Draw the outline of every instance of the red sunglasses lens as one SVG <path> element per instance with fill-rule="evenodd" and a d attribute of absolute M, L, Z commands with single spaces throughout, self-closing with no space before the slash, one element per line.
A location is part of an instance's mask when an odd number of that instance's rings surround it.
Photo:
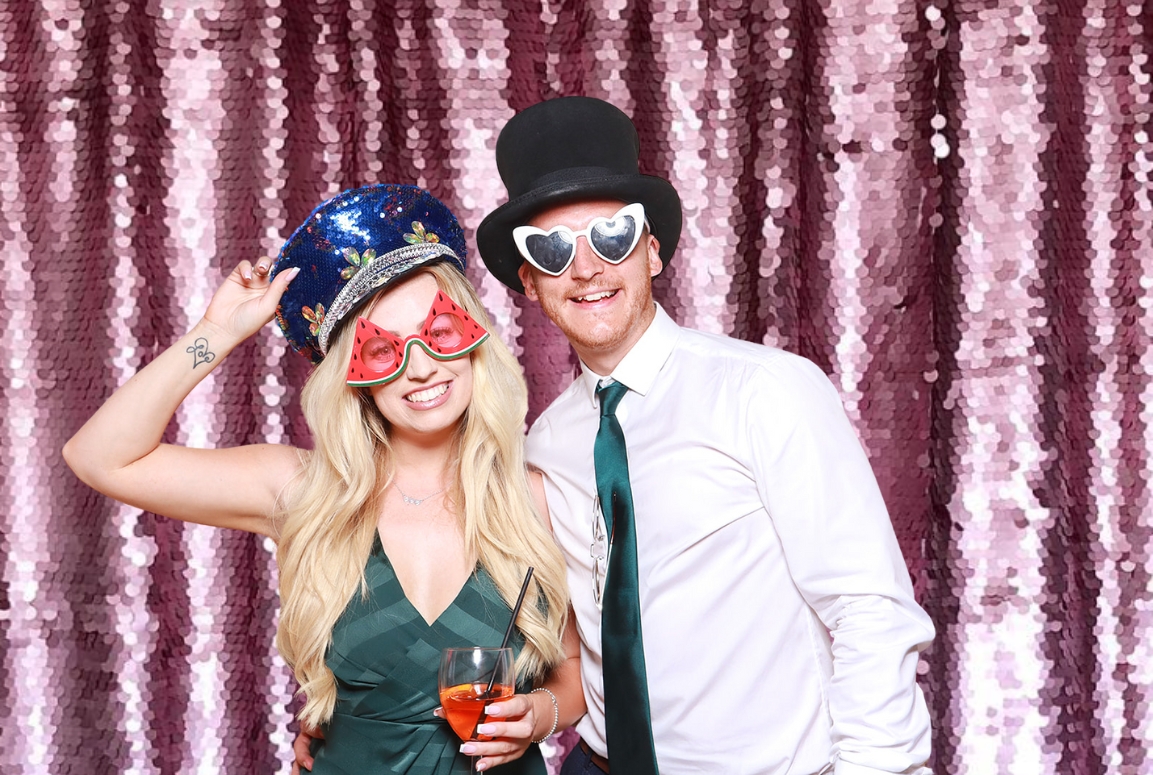
<path fill-rule="evenodd" d="M 460 347 L 464 338 L 463 323 L 458 316 L 450 313 L 443 313 L 436 316 L 428 327 L 428 338 L 438 351 L 447 354 Z"/>
<path fill-rule="evenodd" d="M 361 347 L 361 361 L 367 369 L 379 373 L 386 373 L 395 369 L 399 362 L 399 354 L 393 342 L 377 337 L 373 337 L 365 342 Z"/>

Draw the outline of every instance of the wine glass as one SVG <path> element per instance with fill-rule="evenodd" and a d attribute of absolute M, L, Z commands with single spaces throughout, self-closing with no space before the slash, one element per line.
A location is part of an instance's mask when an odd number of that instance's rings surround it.
<path fill-rule="evenodd" d="M 493 739 L 489 736 L 477 735 L 476 728 L 486 720 L 484 709 L 488 703 L 513 696 L 515 689 L 513 677 L 513 657 L 511 648 L 460 647 L 442 649 L 438 678 L 439 696 L 446 719 L 461 741 L 483 741 Z M 470 771 L 475 772 L 476 757 L 470 757 Z"/>

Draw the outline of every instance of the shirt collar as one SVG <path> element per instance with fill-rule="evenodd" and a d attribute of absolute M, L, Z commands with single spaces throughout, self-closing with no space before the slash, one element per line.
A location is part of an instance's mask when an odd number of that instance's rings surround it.
<path fill-rule="evenodd" d="M 645 395 L 651 388 L 657 376 L 673 351 L 680 328 L 657 302 L 655 316 L 644 333 L 608 377 L 596 373 L 581 361 L 581 375 L 577 378 L 593 407 L 600 406 L 595 391 L 602 382 L 615 381 L 623 383 L 632 391 Z"/>

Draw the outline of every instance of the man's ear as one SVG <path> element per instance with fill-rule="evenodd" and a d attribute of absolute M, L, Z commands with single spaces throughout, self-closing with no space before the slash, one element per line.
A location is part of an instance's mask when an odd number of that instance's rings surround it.
<path fill-rule="evenodd" d="M 539 301 L 534 282 L 531 270 L 527 262 L 522 262 L 517 273 L 519 278 L 524 286 L 525 296 L 532 301 Z"/>
<path fill-rule="evenodd" d="M 660 247 L 659 242 L 655 236 L 649 234 L 647 255 L 648 265 L 650 272 L 650 277 L 655 277 L 660 274 L 664 267 L 664 263 L 661 259 L 659 252 Z"/>

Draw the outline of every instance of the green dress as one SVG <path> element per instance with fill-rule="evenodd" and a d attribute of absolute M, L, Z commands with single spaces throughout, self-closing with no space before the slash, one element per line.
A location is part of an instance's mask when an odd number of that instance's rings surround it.
<path fill-rule="evenodd" d="M 479 565 L 453 602 L 432 625 L 427 624 L 406 597 L 377 536 L 365 568 L 369 595 L 355 594 L 336 624 L 326 662 L 337 678 L 338 697 L 334 714 L 325 731 L 325 740 L 314 743 L 314 775 L 367 775 L 401 773 L 409 775 L 444 775 L 470 772 L 469 757 L 458 753 L 461 742 L 446 722 L 431 714 L 439 704 L 437 677 L 441 649 L 445 647 L 500 644 L 511 613 L 488 574 Z M 538 747 L 531 744 L 524 757 L 488 771 L 502 775 L 545 775 L 546 769 Z M 518 636 L 513 646 L 518 650 L 521 644 Z"/>

